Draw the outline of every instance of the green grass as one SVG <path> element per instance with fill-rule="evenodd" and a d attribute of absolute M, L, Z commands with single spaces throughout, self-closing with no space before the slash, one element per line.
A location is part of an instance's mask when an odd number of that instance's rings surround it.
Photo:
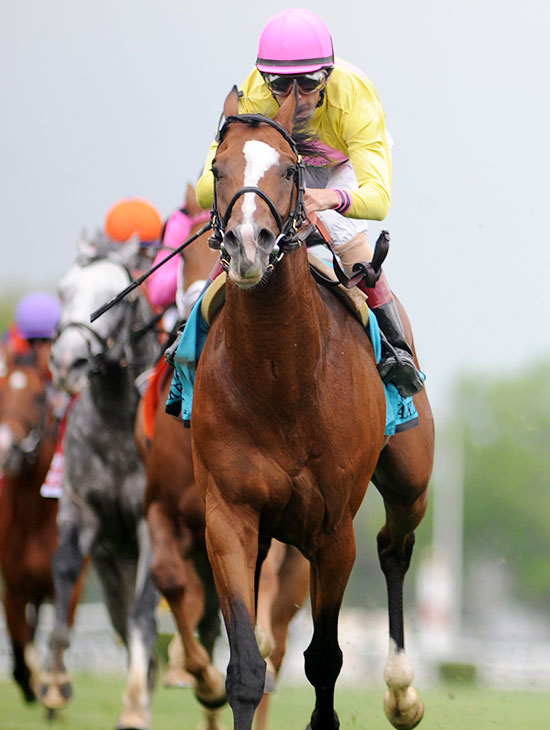
<path fill-rule="evenodd" d="M 421 691 L 426 708 L 425 717 L 418 730 L 541 730 L 550 728 L 550 693 L 536 692 L 507 692 L 452 685 Z M 53 723 L 47 721 L 44 711 L 40 706 L 25 706 L 15 685 L 7 680 L 0 682 L 0 730 L 111 730 L 115 725 L 120 709 L 120 699 L 123 688 L 123 678 L 115 678 L 79 675 L 74 680 L 75 697 Z M 337 708 L 341 722 L 341 730 L 390 730 L 391 726 L 385 718 L 382 707 L 383 689 L 369 691 L 342 689 L 337 691 Z M 169 690 L 159 687 L 154 696 L 152 730 L 195 730 L 200 720 L 200 712 L 190 690 Z M 270 730 L 304 730 L 312 709 L 313 693 L 308 687 L 293 688 L 283 687 L 273 697 Z M 230 711 L 226 708 L 222 717 L 227 729 L 233 728 Z"/>

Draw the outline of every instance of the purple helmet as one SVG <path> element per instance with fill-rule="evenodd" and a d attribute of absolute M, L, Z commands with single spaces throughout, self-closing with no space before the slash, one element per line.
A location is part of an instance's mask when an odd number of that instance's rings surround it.
<path fill-rule="evenodd" d="M 61 313 L 61 305 L 58 298 L 46 292 L 34 292 L 25 296 L 18 302 L 15 313 L 15 324 L 21 335 L 27 339 L 40 338 L 49 339 L 53 337 Z"/>

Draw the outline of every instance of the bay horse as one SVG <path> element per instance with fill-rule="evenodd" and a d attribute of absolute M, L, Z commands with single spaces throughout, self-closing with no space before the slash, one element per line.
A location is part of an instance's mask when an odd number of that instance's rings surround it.
<path fill-rule="evenodd" d="M 212 663 L 215 642 L 220 632 L 219 604 L 206 551 L 204 502 L 195 482 L 192 457 L 190 431 L 163 410 L 170 386 L 172 370 L 164 363 L 150 384 L 159 390 L 152 428 L 145 423 L 146 402 L 155 393 L 146 393 L 140 404 L 136 421 L 136 442 L 146 465 L 147 482 L 144 505 L 153 545 L 152 575 L 156 586 L 169 604 L 183 645 L 183 662 L 178 666 L 172 662 L 164 679 L 168 686 L 184 686 L 187 681 L 183 669 L 191 675 L 196 696 L 204 706 L 206 727 L 210 730 L 217 730 L 219 708 L 226 703 L 225 680 Z M 273 674 L 277 676 L 283 659 L 289 622 L 304 601 L 309 580 L 307 563 L 298 551 L 291 547 L 274 545 L 263 567 L 260 589 L 260 609 L 259 614 L 265 654 L 269 654 Z M 184 251 L 183 282 L 184 292 L 194 291 L 197 296 L 208 279 L 218 258 L 218 253 L 208 246 L 208 231 Z M 191 235 L 196 232 L 208 216 L 198 205 L 192 188 L 187 189 L 185 208 L 191 219 Z M 267 694 L 257 716 L 257 730 L 264 730 L 267 724 Z M 192 303 L 186 294 L 189 310 Z"/>
<path fill-rule="evenodd" d="M 55 597 L 51 562 L 57 545 L 57 500 L 42 497 L 40 492 L 55 449 L 58 427 L 54 403 L 56 398 L 47 364 L 49 342 L 36 342 L 25 355 L 13 356 L 4 352 L 4 371 L 0 383 L 0 473 L 4 474 L 0 481 L 0 571 L 3 587 L 3 602 L 13 659 L 13 676 L 28 703 L 35 701 L 39 674 L 39 659 L 33 643 L 42 603 Z M 71 626 L 82 587 L 82 581 L 78 581 L 70 597 L 68 619 Z"/>
<path fill-rule="evenodd" d="M 313 637 L 305 653 L 305 673 L 315 690 L 315 706 L 308 726 L 309 730 L 335 730 L 340 726 L 334 707 L 334 687 L 343 662 L 338 640 L 338 615 L 355 556 L 353 520 L 371 478 L 383 497 L 387 519 L 377 538 L 379 557 L 388 592 L 390 649 L 384 674 L 387 687 L 384 700 L 385 713 L 395 728 L 414 728 L 423 717 L 423 704 L 411 684 L 414 674 L 404 646 L 402 590 L 414 543 L 414 531 L 425 513 L 433 453 L 433 423 L 425 391 L 414 398 L 420 420 L 416 427 L 385 440 L 385 398 L 372 346 L 361 324 L 335 296 L 315 283 L 309 271 L 306 249 L 294 234 L 302 219 L 303 166 L 292 132 L 296 100 L 291 93 L 273 119 L 256 115 L 237 115 L 236 93 L 226 99 L 225 120 L 214 162 L 214 229 L 228 271 L 224 305 L 211 326 L 196 372 L 191 430 L 196 480 L 205 498 L 207 547 L 230 644 L 226 688 L 236 730 L 249 730 L 263 691 L 265 668 L 254 634 L 258 569 L 272 537 L 296 547 L 309 560 Z M 412 345 L 411 325 L 400 309 Z"/>
<path fill-rule="evenodd" d="M 139 396 L 135 381 L 138 375 L 149 367 L 158 355 L 158 340 L 150 324 L 155 319 L 142 290 L 136 289 L 133 296 L 112 309 L 92 326 L 89 317 L 96 307 L 132 280 L 131 272 L 139 266 L 139 241 L 133 240 L 125 244 L 113 244 L 101 237 L 91 242 L 81 240 L 77 259 L 58 285 L 62 306 L 57 335 L 52 346 L 51 367 L 57 387 L 78 395 L 67 418 L 64 443 L 65 467 L 58 522 L 59 544 L 53 562 L 55 585 L 55 624 L 49 640 L 49 648 L 41 678 L 41 701 L 50 710 L 62 708 L 72 694 L 71 682 L 64 663 L 64 652 L 69 645 L 67 618 L 68 597 L 84 558 L 89 555 L 100 581 L 112 625 L 128 650 L 129 665 L 122 709 L 116 727 L 145 730 L 150 727 L 150 705 L 156 670 L 156 609 L 159 597 L 150 576 L 151 550 L 149 534 L 143 511 L 145 473 L 134 442 L 134 424 Z"/>

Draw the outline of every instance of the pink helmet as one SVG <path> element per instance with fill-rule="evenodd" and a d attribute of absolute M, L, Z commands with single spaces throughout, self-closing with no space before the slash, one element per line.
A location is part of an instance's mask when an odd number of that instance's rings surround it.
<path fill-rule="evenodd" d="M 334 65 L 334 53 L 331 35 L 325 23 L 314 13 L 306 9 L 290 8 L 280 12 L 270 19 L 261 32 L 256 66 L 260 72 L 279 74 L 298 74 L 309 73 Z"/>

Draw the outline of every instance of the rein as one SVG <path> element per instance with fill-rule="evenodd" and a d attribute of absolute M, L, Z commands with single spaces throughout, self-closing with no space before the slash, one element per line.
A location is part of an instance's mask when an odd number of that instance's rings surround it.
<path fill-rule="evenodd" d="M 100 316 L 106 312 L 139 286 L 152 274 L 172 258 L 183 251 L 183 250 L 200 236 L 212 228 L 212 220 L 210 218 L 207 224 L 178 247 L 172 250 L 165 258 L 142 275 L 133 281 L 123 290 L 106 303 L 93 312 L 90 317 L 91 324 Z"/>
<path fill-rule="evenodd" d="M 296 158 L 296 168 L 293 176 L 296 189 L 296 195 L 293 208 L 284 223 L 276 206 L 268 194 L 257 186 L 245 186 L 236 191 L 231 199 L 223 216 L 219 211 L 216 187 L 216 182 L 214 178 L 214 198 L 211 218 L 211 222 L 214 234 L 209 240 L 210 247 L 222 252 L 221 265 L 226 269 L 229 264 L 229 255 L 223 245 L 225 230 L 233 209 L 238 199 L 247 193 L 254 193 L 264 200 L 277 224 L 279 231 L 272 254 L 273 260 L 279 262 L 284 254 L 294 251 L 301 246 L 302 241 L 298 236 L 298 231 L 305 219 L 303 200 L 305 189 L 305 165 L 302 157 L 299 153 L 294 141 L 288 132 L 274 120 L 259 114 L 241 114 L 227 117 L 219 133 L 219 143 L 223 141 L 230 124 L 237 122 L 255 126 L 261 123 L 269 125 L 277 131 L 289 145 Z"/>

